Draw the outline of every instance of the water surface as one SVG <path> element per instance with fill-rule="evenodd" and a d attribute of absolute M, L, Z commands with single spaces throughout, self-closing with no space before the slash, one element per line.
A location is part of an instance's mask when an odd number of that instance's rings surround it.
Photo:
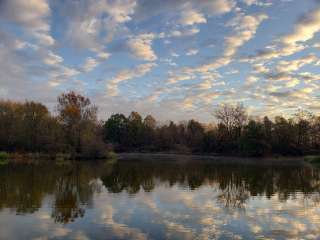
<path fill-rule="evenodd" d="M 276 164 L 270 165 L 224 164 L 211 161 L 192 161 L 158 160 L 150 158 L 143 160 L 123 160 L 112 163 L 80 163 L 68 165 L 44 164 L 20 164 L 0 166 L 0 239 L 76 239 L 80 240 L 93 239 L 255 239 L 259 238 L 278 239 L 320 239 L 320 171 L 310 166 L 294 165 L 281 166 Z"/>

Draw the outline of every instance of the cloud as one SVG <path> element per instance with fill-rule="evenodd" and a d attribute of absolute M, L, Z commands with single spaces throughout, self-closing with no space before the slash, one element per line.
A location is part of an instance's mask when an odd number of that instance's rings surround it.
<path fill-rule="evenodd" d="M 101 60 L 105 60 L 109 58 L 111 55 L 110 53 L 104 52 L 99 52 L 98 54 L 97 52 L 97 57 L 101 59 Z"/>
<path fill-rule="evenodd" d="M 105 225 L 109 228 L 111 228 L 112 234 L 117 237 L 123 239 L 131 239 L 144 240 L 148 238 L 148 235 L 142 232 L 137 228 L 133 228 L 125 224 L 119 223 L 114 220 L 114 216 L 117 209 L 114 209 L 112 205 L 105 205 L 101 210 L 100 208 L 101 218 L 101 223 Z"/>
<path fill-rule="evenodd" d="M 299 21 L 295 24 L 294 29 L 292 33 L 286 34 L 281 37 L 276 42 L 276 43 L 270 46 L 263 50 L 261 50 L 255 55 L 246 59 L 249 61 L 254 61 L 269 60 L 285 56 L 289 56 L 301 51 L 307 47 L 303 44 L 314 37 L 316 33 L 320 31 L 320 8 L 318 8 L 300 17 Z"/>
<path fill-rule="evenodd" d="M 278 63 L 276 69 L 279 72 L 290 72 L 299 70 L 299 69 L 305 65 L 317 62 L 318 61 L 319 61 L 318 57 L 314 54 L 310 54 L 308 55 L 303 57 L 292 61 L 284 61 L 286 60 L 280 61 Z"/>
<path fill-rule="evenodd" d="M 99 62 L 95 59 L 91 57 L 88 57 L 85 62 L 82 68 L 84 72 L 89 72 L 91 71 L 99 65 Z"/>
<path fill-rule="evenodd" d="M 155 35 L 151 33 L 147 33 L 149 34 L 141 34 L 137 36 L 135 36 L 129 39 L 127 43 L 129 49 L 132 54 L 133 55 L 138 58 L 147 61 L 154 61 L 158 58 L 157 57 L 152 48 L 152 42 L 155 37 Z"/>
<path fill-rule="evenodd" d="M 50 14 L 50 9 L 47 0 L 33 0 L 29 1 L 19 0 L 5 0 L 1 2 L 1 16 L 6 20 L 8 20 L 24 26 L 31 31 L 48 31 L 50 27 L 46 21 L 46 19 Z"/>
<path fill-rule="evenodd" d="M 256 76 L 250 75 L 252 76 L 249 76 L 246 80 L 245 85 L 249 86 L 255 83 L 259 80 Z"/>
<path fill-rule="evenodd" d="M 48 0 L 1 0 L 0 5 L 0 58 L 5 60 L 0 63 L 0 97 L 18 100 L 29 98 L 42 101 L 50 106 L 56 99 L 56 95 L 65 90 L 74 88 L 97 99 L 100 95 L 108 99 L 109 106 L 99 103 L 104 118 L 105 111 L 114 112 L 124 108 L 126 112 L 134 108 L 143 111 L 153 111 L 158 118 L 178 120 L 196 116 L 201 120 L 208 121 L 211 117 L 209 113 L 213 103 L 227 101 L 242 100 L 246 103 L 261 107 L 261 113 L 265 109 L 273 114 L 277 107 L 282 111 L 288 111 L 288 107 L 298 103 L 311 109 L 317 109 L 320 76 L 315 70 L 320 64 L 318 59 L 319 5 L 314 1 L 306 2 L 305 7 L 291 12 L 296 5 L 291 1 L 251 0 L 105 0 L 52 1 Z M 295 92 L 301 88 L 300 97 L 308 95 L 310 99 L 289 97 L 290 102 L 285 103 L 279 96 Z M 293 22 L 294 17 L 306 8 L 313 8 Z M 278 7 L 288 7 L 288 12 L 272 11 Z M 131 84 L 131 80 L 140 77 L 138 85 Z M 271 6 L 268 12 L 270 21 L 264 11 L 266 6 Z M 150 72 L 151 78 L 141 78 Z M 281 19 L 288 16 L 288 21 L 282 22 Z M 273 28 L 272 24 L 279 24 L 279 28 Z M 152 72 L 157 63 L 160 68 Z M 109 76 L 104 84 L 100 81 Z M 124 69 L 118 73 L 115 69 Z M 25 88 L 16 88 L 20 84 Z M 269 104 L 275 108 L 270 110 Z M 237 91 L 238 85 L 242 91 Z"/>
<path fill-rule="evenodd" d="M 71 42 L 74 47 L 88 49 L 92 51 L 98 52 L 102 50 L 104 45 L 112 40 L 113 36 L 118 32 L 121 32 L 124 23 L 131 21 L 136 4 L 136 0 L 108 0 L 104 1 L 98 0 L 82 0 L 78 1 L 72 1 L 65 3 L 63 0 L 58 7 L 64 9 L 63 14 L 68 24 L 66 34 L 67 39 Z"/>
<path fill-rule="evenodd" d="M 205 23 L 207 22 L 206 18 L 200 13 L 192 9 L 188 9 L 184 11 L 183 12 L 179 20 L 179 23 L 183 25 L 191 25 Z"/>
<path fill-rule="evenodd" d="M 265 2 L 258 0 L 242 0 L 242 2 L 249 6 L 253 5 L 262 6 L 262 7 L 267 6 L 271 6 L 272 4 L 271 0 L 269 0 Z"/>
<path fill-rule="evenodd" d="M 293 33 L 286 35 L 281 38 L 281 42 L 286 45 L 295 45 L 302 42 L 305 42 L 313 38 L 315 34 L 316 33 L 320 31 L 320 9 L 316 9 L 311 12 L 303 16 L 295 26 L 294 29 Z"/>
<path fill-rule="evenodd" d="M 189 28 L 180 30 L 172 30 L 172 31 L 168 33 L 166 37 L 178 38 L 179 37 L 187 37 L 195 35 L 199 33 L 201 31 L 196 27 L 191 27 L 193 28 Z"/>
<path fill-rule="evenodd" d="M 264 63 L 255 63 L 257 64 L 253 64 L 252 66 L 254 70 L 254 73 L 266 74 L 266 73 L 270 72 L 270 70 L 267 66 L 266 67 Z"/>
<path fill-rule="evenodd" d="M 107 83 L 107 87 L 108 95 L 113 96 L 117 96 L 118 94 L 118 87 L 119 83 L 124 82 L 122 81 L 127 81 L 131 79 L 141 77 L 143 76 L 152 70 L 156 65 L 155 63 L 145 63 L 147 64 L 142 64 L 133 69 L 129 69 L 120 71 L 118 74 Z"/>
<path fill-rule="evenodd" d="M 31 35 L 38 40 L 39 40 L 40 44 L 48 46 L 53 45 L 55 41 L 50 35 L 50 26 L 48 22 L 48 19 L 50 15 L 50 8 L 47 0 L 32 0 L 28 1 L 20 0 L 3 0 L 0 4 L 0 19 L 5 21 L 12 22 L 22 27 L 27 33 Z"/>
<path fill-rule="evenodd" d="M 202 65 L 193 69 L 192 71 L 197 72 L 207 72 L 210 70 L 217 69 L 227 65 L 232 62 L 233 58 L 236 54 L 239 48 L 254 37 L 259 26 L 264 20 L 268 18 L 268 16 L 264 14 L 252 15 L 246 15 L 240 14 L 231 20 L 231 21 L 226 25 L 233 28 L 234 30 L 233 34 L 225 38 L 223 56 L 222 56 L 207 64 Z"/>
<path fill-rule="evenodd" d="M 169 74 L 171 75 L 168 79 L 168 83 L 171 84 L 172 84 L 182 81 L 193 79 L 195 77 L 193 77 L 189 75 L 179 75 Z"/>
<path fill-rule="evenodd" d="M 257 29 L 261 22 L 269 18 L 268 17 L 268 16 L 264 14 L 260 14 L 256 15 L 247 15 L 241 16 L 241 15 L 235 18 L 230 22 L 227 25 L 235 28 L 235 34 L 226 38 L 225 41 L 225 45 L 226 45 L 224 53 L 225 56 L 232 56 L 235 54 L 239 47 L 240 47 L 255 36 Z"/>
<path fill-rule="evenodd" d="M 186 53 L 187 56 L 190 56 L 197 55 L 199 51 L 197 50 L 199 49 L 189 49 Z"/>
<path fill-rule="evenodd" d="M 236 4 L 235 0 L 200 0 L 196 1 L 190 0 L 155 0 L 151 1 L 145 0 L 139 0 L 135 12 L 135 17 L 139 19 L 147 19 L 155 16 L 164 15 L 176 15 L 183 12 L 181 11 L 187 6 L 192 9 L 198 12 L 208 14 L 206 15 L 213 16 L 225 14 L 231 11 L 235 8 Z"/>
<path fill-rule="evenodd" d="M 207 9 L 208 13 L 212 15 L 219 15 L 227 13 L 231 11 L 235 8 L 236 4 L 236 2 L 232 0 L 214 0 L 210 1 L 200 0 L 200 4 L 203 4 L 203 8 L 206 9 Z"/>
<path fill-rule="evenodd" d="M 55 65 L 63 62 L 63 58 L 60 56 L 55 54 L 51 51 L 49 51 L 47 56 L 44 59 L 44 63 L 48 64 L 49 65 Z"/>

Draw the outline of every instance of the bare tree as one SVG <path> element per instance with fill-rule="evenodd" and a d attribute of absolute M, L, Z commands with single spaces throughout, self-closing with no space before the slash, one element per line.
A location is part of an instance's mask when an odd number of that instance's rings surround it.
<path fill-rule="evenodd" d="M 241 104 L 239 103 L 235 105 L 227 104 L 223 104 L 221 105 L 215 110 L 214 115 L 217 120 L 226 127 L 229 134 L 231 134 L 232 131 L 236 129 L 236 130 L 241 131 L 248 118 L 248 116 L 245 107 Z"/>

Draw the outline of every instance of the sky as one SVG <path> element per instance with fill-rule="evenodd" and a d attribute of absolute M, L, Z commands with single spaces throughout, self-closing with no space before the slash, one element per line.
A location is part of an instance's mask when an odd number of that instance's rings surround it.
<path fill-rule="evenodd" d="M 316 113 L 320 112 L 320 1 L 314 0 L 28 0 L 0 0 L 0 99 L 25 100 L 41 101 L 54 111 L 57 96 L 63 92 L 73 90 L 89 97 L 99 109 L 99 117 L 104 120 L 114 113 L 122 113 L 127 114 L 134 110 L 144 115 L 151 114 L 161 121 L 171 119 L 176 121 L 193 118 L 205 122 L 212 121 L 215 107 L 225 103 L 242 103 L 251 115 L 289 116 L 301 108 Z"/>

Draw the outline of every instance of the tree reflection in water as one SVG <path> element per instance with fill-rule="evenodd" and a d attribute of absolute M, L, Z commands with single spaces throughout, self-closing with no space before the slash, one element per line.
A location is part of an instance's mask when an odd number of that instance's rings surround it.
<path fill-rule="evenodd" d="M 13 210 L 18 214 L 23 214 L 32 213 L 38 210 L 41 206 L 44 198 L 49 195 L 53 196 L 52 217 L 57 222 L 66 223 L 84 215 L 85 211 L 85 205 L 91 206 L 93 193 L 99 190 L 99 187 L 94 180 L 98 178 L 96 169 L 97 165 L 81 164 L 76 164 L 64 166 L 59 166 L 50 164 L 32 165 L 23 165 L 22 164 L 5 166 L 0 168 L 0 208 L 9 208 Z"/>
<path fill-rule="evenodd" d="M 95 163 L 80 163 L 62 166 L 51 164 L 29 165 L 9 165 L 0 167 L 0 209 L 8 208 L 19 214 L 26 214 L 33 213 L 41 207 L 45 197 L 50 196 L 52 201 L 52 217 L 55 222 L 62 223 L 67 223 L 84 216 L 87 208 L 93 205 L 93 195 L 103 190 L 103 186 L 111 193 L 126 192 L 133 195 L 140 191 L 151 192 L 160 185 L 171 187 L 175 185 L 182 188 L 187 188 L 197 194 L 196 190 L 202 186 L 212 186 L 213 198 L 224 207 L 233 208 L 244 208 L 247 200 L 254 196 L 263 196 L 270 198 L 276 194 L 281 201 L 285 201 L 298 192 L 303 193 L 307 199 L 312 197 L 312 201 L 319 202 L 320 196 L 311 193 L 320 192 L 320 171 L 311 167 L 301 166 L 258 166 L 246 165 L 214 164 L 207 161 L 191 161 L 187 162 L 167 161 L 134 161 L 124 160 L 113 164 Z"/>

